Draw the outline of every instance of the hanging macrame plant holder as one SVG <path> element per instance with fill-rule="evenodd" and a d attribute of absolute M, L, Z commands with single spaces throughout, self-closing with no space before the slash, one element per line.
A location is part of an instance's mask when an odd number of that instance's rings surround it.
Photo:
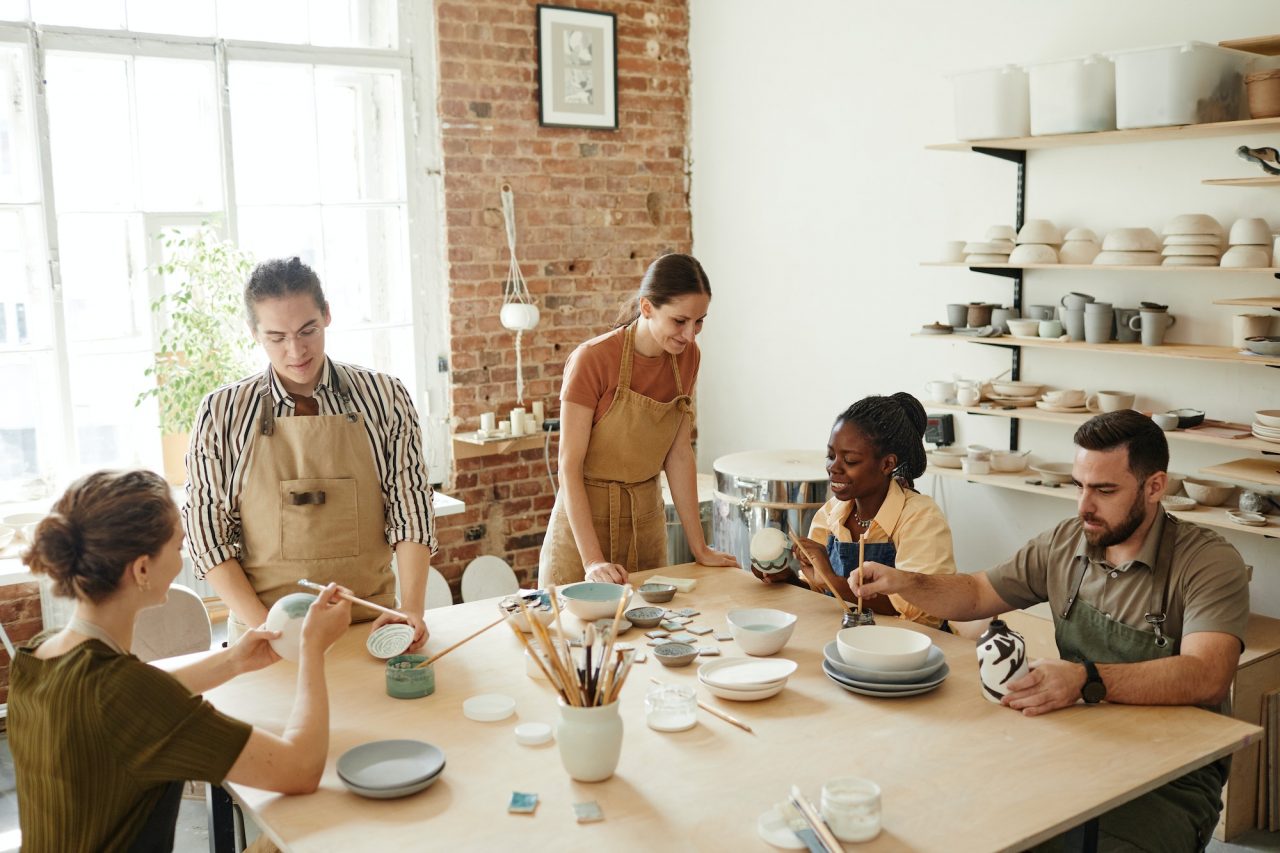
<path fill-rule="evenodd" d="M 515 331 L 516 372 L 516 387 L 517 403 L 524 404 L 523 392 L 522 357 L 521 346 L 523 333 L 536 327 L 540 318 L 540 312 L 528 289 L 516 256 L 516 233 L 513 191 L 508 183 L 501 186 L 501 198 L 510 258 L 510 264 L 504 287 L 504 301 L 500 313 L 500 321 L 505 328 Z"/>

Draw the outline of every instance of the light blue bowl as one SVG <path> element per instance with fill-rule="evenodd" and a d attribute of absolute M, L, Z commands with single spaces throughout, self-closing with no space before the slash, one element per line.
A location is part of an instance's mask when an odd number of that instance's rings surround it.
<path fill-rule="evenodd" d="M 580 619 L 587 621 L 613 617 L 616 611 L 619 598 L 628 593 L 627 588 L 618 584 L 599 582 L 581 582 L 564 587 L 557 592 L 565 599 L 567 609 Z"/>

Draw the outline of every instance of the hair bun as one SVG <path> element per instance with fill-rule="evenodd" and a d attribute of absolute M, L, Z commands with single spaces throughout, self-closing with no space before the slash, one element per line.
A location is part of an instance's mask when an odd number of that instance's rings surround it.
<path fill-rule="evenodd" d="M 39 522 L 34 533 L 31 554 L 34 559 L 29 563 L 34 570 L 41 571 L 56 580 L 63 580 L 73 575 L 84 551 L 83 535 L 72 519 L 58 512 L 52 512 Z"/>
<path fill-rule="evenodd" d="M 918 399 L 908 392 L 898 392 L 891 395 L 891 399 L 898 403 L 907 419 L 918 434 L 922 437 L 927 429 L 928 418 L 923 406 Z"/>

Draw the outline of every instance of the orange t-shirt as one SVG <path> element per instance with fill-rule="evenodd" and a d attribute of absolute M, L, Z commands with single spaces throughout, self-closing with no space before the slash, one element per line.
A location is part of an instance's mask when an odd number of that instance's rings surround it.
<path fill-rule="evenodd" d="M 617 391 L 626 327 L 622 327 L 584 342 L 576 348 L 566 362 L 560 399 L 594 409 L 593 425 L 601 420 L 611 405 Z M 659 402 L 669 402 L 677 396 L 675 380 L 669 361 L 670 356 L 664 353 L 656 357 L 647 357 L 633 352 L 631 388 L 636 392 Z M 685 395 L 691 394 L 700 364 L 700 351 L 694 342 L 676 357 Z"/>

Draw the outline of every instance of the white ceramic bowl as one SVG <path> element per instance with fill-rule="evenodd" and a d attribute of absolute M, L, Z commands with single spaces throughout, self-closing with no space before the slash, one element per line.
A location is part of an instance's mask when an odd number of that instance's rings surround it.
<path fill-rule="evenodd" d="M 992 225 L 987 229 L 984 240 L 993 241 L 1002 241 L 1013 242 L 1016 238 L 1016 232 L 1012 225 Z"/>
<path fill-rule="evenodd" d="M 1095 232 L 1089 228 L 1077 227 L 1069 230 L 1065 235 L 1064 240 L 1067 242 L 1092 242 L 1096 243 L 1098 239 Z"/>
<path fill-rule="evenodd" d="M 18 540 L 28 543 L 33 541 L 35 526 L 45 517 L 45 513 L 28 512 L 9 515 L 3 518 L 3 523 L 16 529 Z"/>
<path fill-rule="evenodd" d="M 938 467 L 956 469 L 960 469 L 968 453 L 962 449 L 954 448 L 939 448 L 928 452 L 928 457 L 930 462 Z"/>
<path fill-rule="evenodd" d="M 1187 511 L 1195 509 L 1197 505 L 1196 501 L 1189 497 L 1177 496 L 1166 496 L 1161 498 L 1161 502 L 1165 509 L 1172 511 Z"/>
<path fill-rule="evenodd" d="M 1224 237 L 1219 234 L 1180 234 L 1166 236 L 1163 241 L 1164 246 L 1168 247 L 1175 246 L 1212 246 L 1221 249 L 1225 241 Z"/>
<path fill-rule="evenodd" d="M 998 253 L 976 253 L 966 255 L 965 259 L 965 263 L 972 265 L 1004 264 L 1009 262 L 1009 255 Z"/>
<path fill-rule="evenodd" d="M 1002 254 L 1007 255 L 1012 250 L 1012 246 L 1004 242 L 988 241 L 982 242 L 973 242 L 965 244 L 963 251 L 964 255 L 975 254 Z"/>
<path fill-rule="evenodd" d="M 557 593 L 565 601 L 565 606 L 572 614 L 585 621 L 593 621 L 597 619 L 613 617 L 616 611 L 619 598 L 625 594 L 629 600 L 630 592 L 628 588 L 618 584 L 584 581 L 560 588 Z"/>
<path fill-rule="evenodd" d="M 1017 473 L 1025 470 L 1028 464 L 1028 451 L 1015 451 L 999 450 L 993 452 L 990 463 L 992 470 L 1003 473 Z"/>
<path fill-rule="evenodd" d="M 766 687 L 749 690 L 731 690 L 700 680 L 701 684 L 711 693 L 719 698 L 734 701 L 756 701 L 771 697 L 781 692 L 786 686 L 786 680 Z"/>
<path fill-rule="evenodd" d="M 993 380 L 990 384 L 992 391 L 998 395 L 1008 397 L 1035 397 L 1044 389 L 1044 384 L 1026 381 L 1012 380 Z"/>
<path fill-rule="evenodd" d="M 1161 247 L 1161 241 L 1151 229 L 1143 227 L 1135 228 L 1118 228 L 1107 233 L 1102 242 L 1102 252 L 1158 252 Z"/>
<path fill-rule="evenodd" d="M 919 668 L 925 663 L 932 643 L 926 634 L 905 628 L 877 625 L 865 625 L 841 630 L 836 635 L 837 647 L 842 658 L 848 664 L 878 671 L 899 671 Z"/>
<path fill-rule="evenodd" d="M 1208 480 L 1204 480 L 1187 477 L 1183 483 L 1183 488 L 1189 497 L 1206 506 L 1220 506 L 1228 499 L 1235 490 L 1234 485 Z"/>
<path fill-rule="evenodd" d="M 1220 235 L 1224 232 L 1221 224 L 1213 217 L 1203 214 L 1184 214 L 1176 216 L 1165 224 L 1162 232 L 1166 235 Z"/>
<path fill-rule="evenodd" d="M 1262 218 L 1242 218 L 1235 221 L 1230 230 L 1228 241 L 1231 245 L 1271 246 L 1273 240 L 1270 225 Z"/>
<path fill-rule="evenodd" d="M 1063 243 L 1062 232 L 1051 221 L 1044 219 L 1030 219 L 1025 222 L 1022 229 L 1018 232 L 1016 242 L 1020 244 L 1040 244 L 1057 245 Z"/>
<path fill-rule="evenodd" d="M 1166 245 L 1160 252 L 1165 257 L 1185 257 L 1196 256 L 1218 258 L 1222 253 L 1221 248 L 1215 245 Z"/>
<path fill-rule="evenodd" d="M 1035 243 L 1021 243 L 1010 253 L 1008 263 L 1017 265 L 1040 264 L 1057 264 L 1059 259 L 1057 251 L 1050 245 Z"/>
<path fill-rule="evenodd" d="M 1068 240 L 1060 249 L 1058 253 L 1060 264 L 1091 264 L 1100 252 L 1098 243 L 1091 241 L 1078 241 Z"/>
<path fill-rule="evenodd" d="M 1032 337 L 1038 337 L 1039 325 L 1040 321 L 1036 319 L 1011 318 L 1006 321 L 1012 335 L 1025 338 Z"/>
<path fill-rule="evenodd" d="M 766 656 L 774 654 L 784 647 L 793 633 L 797 619 L 796 615 L 784 611 L 768 608 L 732 609 L 725 616 L 731 634 L 740 647 L 750 656 Z"/>
<path fill-rule="evenodd" d="M 1041 463 L 1030 466 L 1031 470 L 1041 475 L 1041 479 L 1046 482 L 1064 484 L 1070 483 L 1072 478 L 1072 463 Z"/>
<path fill-rule="evenodd" d="M 1271 266 L 1271 253 L 1268 247 L 1251 245 L 1233 245 L 1221 257 L 1220 266 L 1224 268 L 1267 268 Z"/>
<path fill-rule="evenodd" d="M 1170 255 L 1168 256 L 1163 256 L 1162 265 L 1174 267 L 1214 267 L 1219 265 L 1219 259 L 1215 256 L 1198 256 Z"/>
<path fill-rule="evenodd" d="M 1280 409 L 1275 410 L 1259 410 L 1254 413 L 1256 423 L 1262 426 L 1271 428 L 1280 429 Z"/>
<path fill-rule="evenodd" d="M 1158 251 L 1116 251 L 1104 250 L 1095 257 L 1092 263 L 1096 265 L 1131 266 L 1151 266 L 1160 265 L 1162 258 Z"/>
<path fill-rule="evenodd" d="M 1171 431 L 1177 429 L 1179 420 L 1178 416 L 1169 412 L 1153 413 L 1151 417 L 1154 423 L 1164 431 Z"/>

